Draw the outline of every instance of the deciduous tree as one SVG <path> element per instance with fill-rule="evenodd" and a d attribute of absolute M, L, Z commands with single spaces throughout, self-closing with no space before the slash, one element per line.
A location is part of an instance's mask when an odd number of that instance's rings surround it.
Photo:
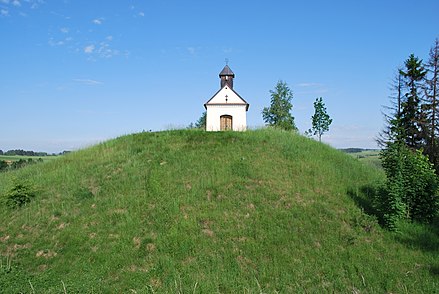
<path fill-rule="evenodd" d="M 325 105 L 322 99 L 322 97 L 318 98 L 317 97 L 314 103 L 315 114 L 311 117 L 312 121 L 312 131 L 314 135 L 318 135 L 319 141 L 320 143 L 321 141 L 321 137 L 325 132 L 329 131 L 329 127 L 333 121 L 327 113 Z"/>
<path fill-rule="evenodd" d="M 287 130 L 297 130 L 296 126 L 294 122 L 294 118 L 290 112 L 293 106 L 291 102 L 293 94 L 286 82 L 278 81 L 276 85 L 274 90 L 270 90 L 271 98 L 271 102 L 269 107 L 265 107 L 262 112 L 263 120 L 267 125 Z"/>

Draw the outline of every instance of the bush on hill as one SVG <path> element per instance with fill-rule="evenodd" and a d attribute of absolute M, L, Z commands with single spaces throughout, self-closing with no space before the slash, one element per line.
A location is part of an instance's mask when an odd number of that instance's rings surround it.
<path fill-rule="evenodd" d="M 381 152 L 382 164 L 387 176 L 384 192 L 378 194 L 377 207 L 381 213 L 386 226 L 392 229 L 396 229 L 396 224 L 399 219 L 414 220 L 424 222 L 431 222 L 438 213 L 439 199 L 437 194 L 439 183 L 433 166 L 420 150 L 411 151 L 404 143 L 398 142 L 393 143 L 388 143 L 387 148 Z"/>
<path fill-rule="evenodd" d="M 17 179 L 15 179 L 12 187 L 8 190 L 4 196 L 7 207 L 14 209 L 19 208 L 27 204 L 34 198 L 36 193 L 34 187 L 29 183 L 24 181 L 20 181 Z"/>

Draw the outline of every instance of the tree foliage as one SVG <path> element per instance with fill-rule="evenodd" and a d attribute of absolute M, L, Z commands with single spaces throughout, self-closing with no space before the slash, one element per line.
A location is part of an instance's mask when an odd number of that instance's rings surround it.
<path fill-rule="evenodd" d="M 387 176 L 384 193 L 380 194 L 377 205 L 385 223 L 389 228 L 394 229 L 398 220 L 402 219 L 415 220 L 423 222 L 428 222 L 432 220 L 437 213 L 439 205 L 437 191 L 439 182 L 435 173 L 432 165 L 426 156 L 422 154 L 421 150 L 410 150 L 404 142 L 397 141 L 389 144 L 381 153 L 382 164 Z"/>
<path fill-rule="evenodd" d="M 438 103 L 439 73 L 439 39 L 436 39 L 434 45 L 430 50 L 429 59 L 425 65 L 425 67 L 428 73 L 425 79 L 425 84 L 424 88 L 425 90 L 424 105 L 423 110 L 425 111 L 426 123 L 424 128 L 426 129 L 426 145 L 424 149 L 426 154 L 428 154 L 430 160 L 435 166 L 437 170 L 439 165 L 438 159 L 439 155 L 438 144 L 438 111 Z"/>
<path fill-rule="evenodd" d="M 45 152 L 42 152 L 28 151 L 20 149 L 15 149 L 17 150 L 9 150 L 5 152 L 4 151 L 4 155 L 13 156 L 17 155 L 20 156 L 49 156 L 49 154 Z"/>
<path fill-rule="evenodd" d="M 279 128 L 286 130 L 297 130 L 294 122 L 294 118 L 290 112 L 293 106 L 291 102 L 293 94 L 286 82 L 278 81 L 276 85 L 274 90 L 270 90 L 271 98 L 271 102 L 269 107 L 265 107 L 262 112 L 263 120 L 267 125 Z"/>
<path fill-rule="evenodd" d="M 314 103 L 315 114 L 311 117 L 312 121 L 312 130 L 311 130 L 314 135 L 318 135 L 319 141 L 321 141 L 321 137 L 325 132 L 329 131 L 329 127 L 333 121 L 327 113 L 325 105 L 322 99 L 322 97 L 318 98 L 317 97 Z"/>
<path fill-rule="evenodd" d="M 386 147 L 387 142 L 392 142 L 401 138 L 403 131 L 401 124 L 401 107 L 403 92 L 403 84 L 401 72 L 400 67 L 392 80 L 390 85 L 391 95 L 389 96 L 391 105 L 389 106 L 385 106 L 386 112 L 383 112 L 386 124 L 384 128 L 380 133 L 377 139 L 378 146 Z"/>
<path fill-rule="evenodd" d="M 392 98 L 391 114 L 386 115 L 386 127 L 378 141 L 384 148 L 380 155 L 387 178 L 384 190 L 377 199 L 376 206 L 381 212 L 385 224 L 390 228 L 394 229 L 398 220 L 402 219 L 429 222 L 437 215 L 439 210 L 438 195 L 438 159 L 437 128 L 438 122 L 437 95 L 439 55 L 439 43 L 437 39 L 430 52 L 430 58 L 426 64 L 412 53 L 404 63 L 404 67 L 398 71 L 398 75 L 394 81 L 392 89 L 395 94 Z"/>
<path fill-rule="evenodd" d="M 424 123 L 420 105 L 421 107 L 420 100 L 421 100 L 420 93 L 421 88 L 420 83 L 424 78 L 427 72 L 424 67 L 422 61 L 412 53 L 405 62 L 405 70 L 401 70 L 400 73 L 404 79 L 404 83 L 408 91 L 405 95 L 405 99 L 401 104 L 401 111 L 400 116 L 402 127 L 405 131 L 406 143 L 409 147 L 416 148 L 421 147 L 423 137 Z"/>
<path fill-rule="evenodd" d="M 206 128 L 206 120 L 207 114 L 205 110 L 195 124 L 195 128 L 201 129 L 205 130 Z"/>
<path fill-rule="evenodd" d="M 0 160 L 0 171 L 6 170 L 8 167 L 9 166 L 6 161 L 2 160 Z"/>

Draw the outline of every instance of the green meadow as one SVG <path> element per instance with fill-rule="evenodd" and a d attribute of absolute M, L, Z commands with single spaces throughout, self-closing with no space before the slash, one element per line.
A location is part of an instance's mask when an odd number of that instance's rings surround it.
<path fill-rule="evenodd" d="M 378 150 L 363 150 L 359 152 L 348 153 L 352 156 L 360 161 L 370 165 L 377 168 L 382 168 L 380 157 L 380 151 Z"/>
<path fill-rule="evenodd" d="M 342 152 L 308 138 L 288 132 L 265 129 L 245 132 L 206 132 L 194 130 L 182 130 L 128 135 L 42 163 L 0 174 L 0 293 L 335 293 L 436 293 L 439 288 L 439 227 L 407 223 L 396 233 L 381 228 L 371 208 L 371 199 L 377 186 L 385 179 L 383 172 Z M 36 196 L 24 207 L 13 209 L 5 205 L 5 195 L 18 181 L 33 188 Z"/>

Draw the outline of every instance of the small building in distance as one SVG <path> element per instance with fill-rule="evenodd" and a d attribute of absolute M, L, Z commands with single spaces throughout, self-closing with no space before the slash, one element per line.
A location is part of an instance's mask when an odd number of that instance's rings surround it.
<path fill-rule="evenodd" d="M 246 118 L 246 112 L 248 111 L 249 105 L 233 88 L 233 80 L 235 75 L 227 64 L 219 74 L 220 82 L 220 90 L 216 93 L 204 105 L 206 112 L 206 131 L 224 131 L 228 130 L 239 131 L 245 131 L 247 127 Z"/>

